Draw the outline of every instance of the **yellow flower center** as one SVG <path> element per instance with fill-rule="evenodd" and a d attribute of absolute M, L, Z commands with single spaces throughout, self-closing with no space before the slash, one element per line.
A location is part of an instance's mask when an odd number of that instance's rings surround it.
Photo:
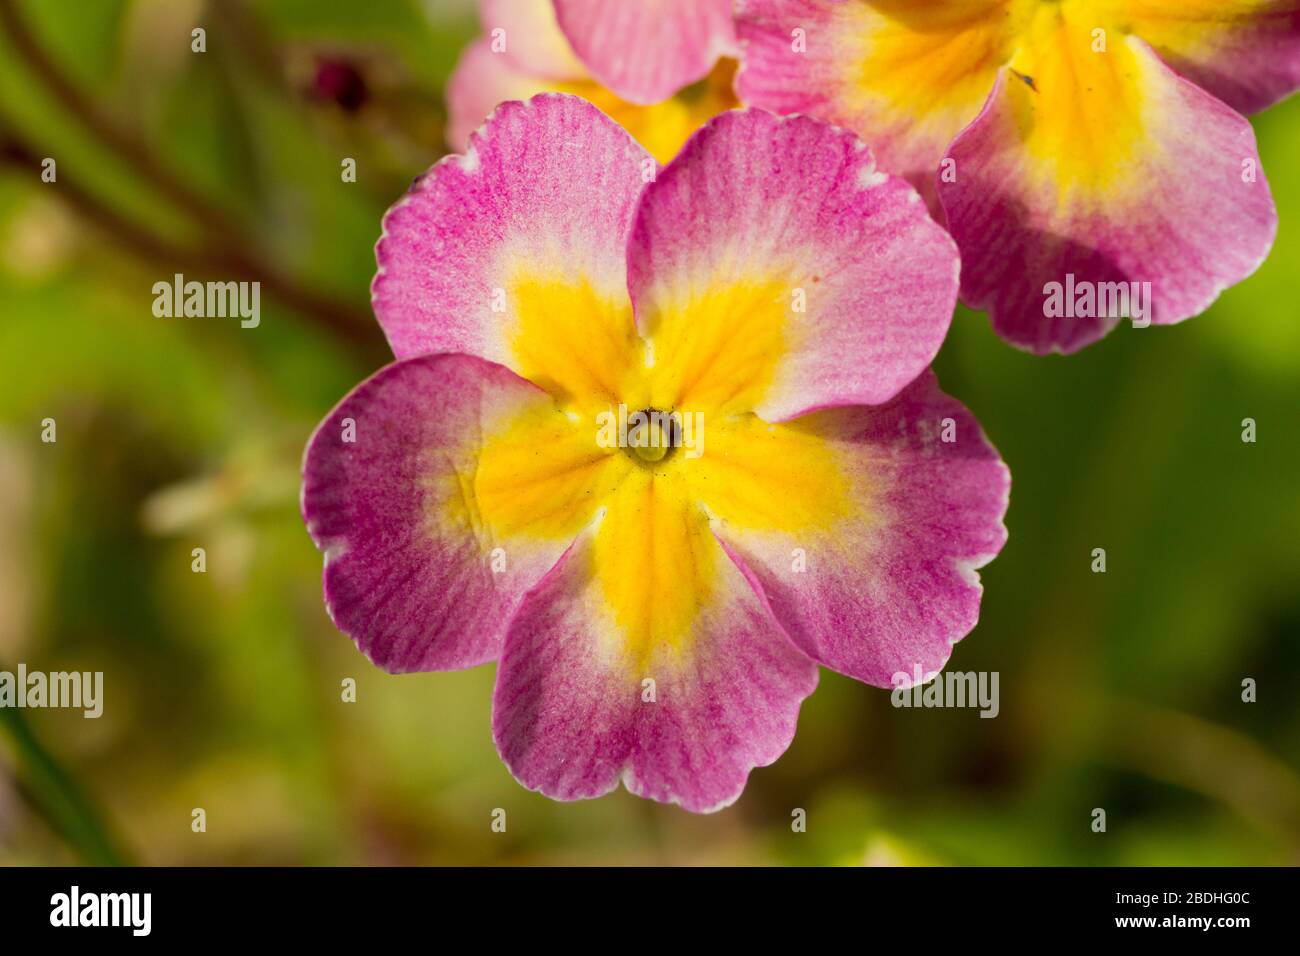
<path fill-rule="evenodd" d="M 551 400 L 498 418 L 485 411 L 478 464 L 470 475 L 459 475 L 455 502 L 487 553 L 516 534 L 566 545 L 597 521 L 590 572 L 610 616 L 610 656 L 646 673 L 681 659 L 692 644 L 693 629 L 714 598 L 722 562 L 729 560 L 716 542 L 714 521 L 775 533 L 806 534 L 809 542 L 843 517 L 870 507 L 867 491 L 852 481 L 836 448 L 799 423 L 767 424 L 751 412 L 771 383 L 792 332 L 786 323 L 790 284 L 777 277 L 733 279 L 644 312 L 639 334 L 624 290 L 602 290 L 556 277 L 566 275 L 559 263 L 541 279 L 533 270 L 516 273 L 505 290 L 512 311 L 503 337 L 514 369 L 549 393 Z"/>

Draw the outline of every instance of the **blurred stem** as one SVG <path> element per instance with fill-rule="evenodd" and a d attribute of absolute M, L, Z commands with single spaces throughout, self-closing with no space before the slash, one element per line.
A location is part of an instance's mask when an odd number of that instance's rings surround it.
<path fill-rule="evenodd" d="M 19 58 L 61 106 L 70 113 L 91 133 L 190 217 L 203 229 L 230 237 L 238 235 L 238 231 L 224 210 L 193 189 L 157 158 L 139 136 L 121 126 L 108 114 L 98 108 L 60 69 L 55 61 L 43 48 L 18 11 L 15 0 L 0 0 L 0 23 Z"/>
<path fill-rule="evenodd" d="M 1196 717 L 1134 701 L 1115 701 L 1113 734 L 1118 744 L 1116 756 L 1147 776 L 1198 792 L 1229 807 L 1269 835 L 1286 842 L 1291 863 L 1300 860 L 1300 780 L 1288 766 L 1244 734 Z"/>
<path fill-rule="evenodd" d="M 122 866 L 130 863 L 110 834 L 102 815 L 70 775 L 42 745 L 16 708 L 0 708 L 0 726 L 13 743 L 17 758 L 19 782 L 34 807 L 79 855 L 85 864 L 100 866 Z"/>
<path fill-rule="evenodd" d="M 256 258 L 233 249 L 218 247 L 193 248 L 178 244 L 126 218 L 61 170 L 56 192 L 77 214 L 142 259 L 167 268 L 207 277 L 236 278 L 257 282 L 288 307 L 314 318 L 350 346 L 377 352 L 377 337 L 368 331 L 369 323 L 363 313 L 336 298 L 303 285 L 290 276 Z M 40 176 L 39 151 L 15 134 L 0 114 L 0 162 L 22 169 L 34 176 Z"/>
<path fill-rule="evenodd" d="M 15 0 L 0 0 L 0 27 L 28 69 L 66 110 L 138 175 L 187 216 L 204 236 L 197 249 L 181 246 L 124 217 L 61 172 L 57 192 L 77 212 L 144 259 L 173 268 L 227 278 L 232 271 L 237 278 L 260 283 L 273 296 L 292 309 L 314 319 L 348 344 L 383 354 L 367 313 L 335 295 L 314 290 L 271 264 L 269 255 L 242 251 L 253 245 L 222 210 L 174 174 L 144 143 L 142 138 L 118 125 L 79 90 L 41 46 L 19 14 Z M 19 135 L 15 127 L 0 114 L 0 160 L 38 174 L 40 153 Z"/>

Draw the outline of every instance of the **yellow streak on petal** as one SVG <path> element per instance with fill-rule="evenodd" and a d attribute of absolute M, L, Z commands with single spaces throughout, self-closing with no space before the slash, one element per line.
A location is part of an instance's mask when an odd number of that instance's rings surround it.
<path fill-rule="evenodd" d="M 850 3 L 837 10 L 837 37 L 819 38 L 823 42 L 855 42 L 860 71 L 857 80 L 857 94 L 867 100 L 882 98 L 900 110 L 944 118 L 953 133 L 977 114 L 1000 67 L 1008 61 L 1014 47 L 1014 37 L 1024 18 L 1014 3 L 1009 0 L 943 0 L 919 4 L 912 0 L 878 0 L 872 3 Z"/>
<path fill-rule="evenodd" d="M 706 420 L 704 454 L 681 471 L 690 500 L 698 501 L 723 522 L 743 530 L 779 532 L 807 541 L 817 534 L 833 530 L 836 522 L 851 516 L 860 523 L 870 505 L 870 490 L 853 478 L 843 453 L 799 421 L 783 424 L 768 424 L 752 414 Z"/>
<path fill-rule="evenodd" d="M 590 409 L 620 402 L 636 391 L 635 380 L 643 354 L 626 294 L 612 300 L 599 294 L 590 284 L 558 280 L 526 271 L 518 271 L 507 290 L 507 300 L 517 319 L 508 337 L 515 368 L 524 377 L 551 393 L 560 404 Z"/>
<path fill-rule="evenodd" d="M 652 677 L 654 668 L 671 665 L 691 650 L 692 629 L 699 613 L 716 594 L 719 550 L 704 513 L 685 495 L 677 475 L 662 470 L 638 469 L 610 499 L 593 544 L 591 572 L 597 579 L 614 623 L 609 635 L 619 645 L 605 650 L 624 660 L 629 668 Z"/>
<path fill-rule="evenodd" d="M 869 3 L 856 0 L 829 7 L 831 21 L 822 29 L 809 32 L 809 55 L 819 65 L 810 82 L 827 101 L 827 110 L 855 129 L 874 151 L 883 169 L 927 182 L 939 164 L 948 144 L 980 112 L 999 72 L 1011 57 L 1025 13 L 1013 0 L 875 0 Z"/>
<path fill-rule="evenodd" d="M 1144 67 L 1121 32 L 1106 30 L 1087 4 L 1045 4 L 1027 32 L 1011 65 L 1008 89 L 1019 136 L 1035 163 L 1026 171 L 1046 184 L 1053 183 L 1062 202 L 1130 183 L 1139 168 L 1132 160 L 1147 140 L 1144 129 L 1147 118 Z"/>
<path fill-rule="evenodd" d="M 643 315 L 646 337 L 651 341 L 656 361 L 649 373 L 652 407 L 715 414 L 724 410 L 748 411 L 758 403 L 775 376 L 779 361 L 788 350 L 791 333 L 786 314 L 792 303 L 792 283 L 779 279 L 754 279 L 714 285 L 698 293 L 685 295 Z"/>
<path fill-rule="evenodd" d="M 617 449 L 598 447 L 594 419 L 565 415 L 545 401 L 528 406 L 485 435 L 472 483 L 472 498 L 491 541 L 501 542 L 517 536 L 568 543 L 587 524 L 635 466 Z"/>

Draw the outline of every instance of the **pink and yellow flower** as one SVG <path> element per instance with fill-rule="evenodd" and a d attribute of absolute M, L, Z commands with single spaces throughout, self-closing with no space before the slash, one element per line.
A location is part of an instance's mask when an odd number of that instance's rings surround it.
<path fill-rule="evenodd" d="M 906 181 L 879 173 L 870 151 L 850 133 L 807 118 L 782 119 L 762 111 L 728 111 L 705 125 L 666 169 L 592 104 L 565 94 L 502 104 L 461 155 L 437 163 L 385 217 L 373 308 L 398 360 L 356 388 L 323 420 L 304 455 L 303 516 L 325 558 L 325 599 L 334 621 L 375 664 L 390 672 L 456 669 L 497 661 L 492 730 L 500 755 L 521 784 L 562 800 L 601 796 L 623 782 L 632 793 L 706 812 L 736 800 L 752 768 L 772 763 L 792 740 L 800 703 L 814 689 L 820 664 L 876 686 L 895 686 L 897 674 L 936 673 L 979 617 L 979 568 L 1001 549 L 1010 476 L 970 413 L 940 391 L 927 368 L 948 329 L 959 283 L 956 249 Z M 619 447 L 600 438 L 617 410 L 672 412 L 704 423 L 698 446 Z"/>
<path fill-rule="evenodd" d="M 668 162 L 692 133 L 710 117 L 738 105 L 732 88 L 735 69 L 735 41 L 730 0 L 638 0 L 629 3 L 606 0 L 479 0 L 484 35 L 466 48 L 448 84 L 449 137 L 455 149 L 463 148 L 474 131 L 500 102 L 525 99 L 540 92 L 567 92 L 589 99 L 628 130 L 661 162 Z"/>
<path fill-rule="evenodd" d="M 737 0 L 737 28 L 744 62 L 736 85 L 743 102 L 783 112 L 803 112 L 848 126 L 870 143 L 885 168 L 909 177 L 956 239 L 963 258 L 962 299 L 990 313 L 994 327 L 1007 341 L 1035 352 L 1074 351 L 1104 336 L 1121 318 L 1112 310 L 1047 308 L 1044 295 L 1051 282 L 1092 289 L 1123 282 L 1150 293 L 1150 322 L 1176 323 L 1205 310 L 1223 289 L 1251 274 L 1266 257 L 1276 232 L 1276 213 L 1245 112 L 1259 110 L 1300 87 L 1300 0 L 934 0 Z"/>

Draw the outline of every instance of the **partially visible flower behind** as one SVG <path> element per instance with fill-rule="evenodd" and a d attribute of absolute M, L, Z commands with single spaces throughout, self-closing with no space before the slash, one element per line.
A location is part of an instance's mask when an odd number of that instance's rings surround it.
<path fill-rule="evenodd" d="M 713 115 L 738 105 L 732 88 L 736 64 L 730 0 L 638 0 L 479 0 L 484 35 L 465 49 L 448 85 L 449 135 L 453 149 L 464 149 L 470 135 L 502 101 L 526 99 L 539 92 L 567 92 L 587 98 L 624 127 L 661 162 L 668 162 L 692 133 Z"/>
<path fill-rule="evenodd" d="M 1250 275 L 1268 255 L 1276 230 L 1276 214 L 1249 122 L 1240 113 L 1260 110 L 1300 87 L 1300 0 L 934 0 L 737 0 L 737 29 L 743 53 L 737 88 L 743 102 L 783 112 L 802 112 L 850 127 L 873 147 L 885 169 L 909 177 L 956 239 L 963 259 L 962 299 L 989 312 L 995 329 L 1009 342 L 1034 352 L 1073 352 L 1105 336 L 1121 316 L 1049 305 L 1051 282 L 1099 293 L 1107 282 L 1139 283 L 1129 290 L 1142 295 L 1150 282 L 1149 321 L 1158 324 L 1176 323 L 1204 311 L 1223 289 Z"/>
<path fill-rule="evenodd" d="M 752 768 L 772 763 L 791 742 L 800 705 L 816 684 L 819 664 L 885 688 L 939 671 L 979 617 L 979 568 L 1002 548 L 1010 476 L 969 412 L 941 392 L 927 367 L 945 338 L 958 288 L 957 250 L 905 181 L 878 173 L 871 152 L 850 133 L 807 118 L 782 119 L 760 110 L 729 111 L 707 123 L 664 170 L 613 121 L 577 96 L 545 94 L 498 108 L 465 153 L 437 163 L 385 217 L 372 298 L 377 317 L 398 359 L 353 390 L 320 424 L 304 456 L 303 519 L 325 556 L 325 599 L 333 620 L 375 664 L 391 672 L 445 670 L 498 661 L 491 730 L 502 758 L 520 782 L 559 800 L 599 796 L 623 782 L 632 793 L 706 812 L 738 797 Z M 675 411 L 699 439 L 646 446 L 601 440 L 611 414 Z"/>

